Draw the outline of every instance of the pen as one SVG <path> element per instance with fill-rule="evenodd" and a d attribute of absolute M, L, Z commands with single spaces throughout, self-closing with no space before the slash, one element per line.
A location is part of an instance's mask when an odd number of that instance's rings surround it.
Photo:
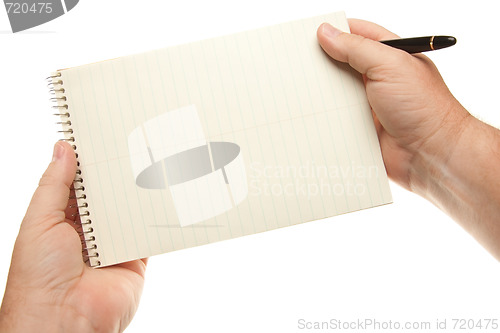
<path fill-rule="evenodd" d="M 429 51 L 436 50 L 448 47 L 456 44 L 456 38 L 451 36 L 429 36 L 425 37 L 421 37 L 398 39 L 379 41 L 382 43 L 387 45 L 407 52 L 411 54 Z"/>

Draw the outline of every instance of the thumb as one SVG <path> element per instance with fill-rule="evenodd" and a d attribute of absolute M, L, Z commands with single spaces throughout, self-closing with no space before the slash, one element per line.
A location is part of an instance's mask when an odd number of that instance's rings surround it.
<path fill-rule="evenodd" d="M 380 68 L 398 68 L 404 62 L 408 61 L 407 57 L 409 56 L 407 53 L 390 47 L 381 43 L 359 35 L 346 33 L 339 30 L 327 23 L 324 23 L 318 28 L 317 35 L 320 45 L 329 56 L 338 61 L 346 63 L 362 74 L 367 75 L 368 79 L 377 80 L 383 79 L 377 73 Z"/>
<path fill-rule="evenodd" d="M 25 217 L 23 221 L 23 225 L 30 225 L 46 223 L 45 227 L 49 228 L 56 224 L 65 220 L 65 210 L 67 206 L 70 190 L 72 184 L 75 176 L 76 168 L 76 159 L 75 154 L 71 146 L 66 142 L 57 142 L 54 147 L 52 160 L 39 182 L 39 185 L 33 196 Z"/>

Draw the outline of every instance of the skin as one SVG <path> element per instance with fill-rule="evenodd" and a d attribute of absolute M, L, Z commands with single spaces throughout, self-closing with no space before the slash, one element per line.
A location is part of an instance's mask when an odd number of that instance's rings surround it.
<path fill-rule="evenodd" d="M 5 293 L 0 313 L 0 332 L 114 332 L 123 331 L 130 322 L 137 309 L 144 281 L 147 260 L 138 260 L 100 269 L 92 269 L 83 262 L 81 240 L 75 229 L 73 214 L 77 208 L 70 207 L 76 200 L 68 200 L 76 170 L 76 157 L 70 145 L 64 142 L 59 142 L 55 145 L 53 159 L 40 181 L 21 226 L 15 245 Z"/>
<path fill-rule="evenodd" d="M 376 24 L 358 20 L 349 20 L 352 34 L 342 33 L 325 23 L 318 28 L 318 39 L 325 52 L 336 60 L 348 63 L 363 75 L 387 171 L 390 178 L 405 188 L 424 197 L 449 214 L 500 260 L 500 175 L 496 170 L 500 162 L 500 131 L 473 118 L 451 94 L 433 63 L 423 55 L 410 55 L 375 41 L 398 37 Z M 146 260 L 138 260 L 100 269 L 91 269 L 82 262 L 80 237 L 75 231 L 73 200 L 68 200 L 76 169 L 74 153 L 68 143 L 60 142 L 55 145 L 53 160 L 41 180 L 22 223 L 14 249 L 6 290 L 0 313 L 0 332 L 60 332 L 119 332 L 124 330 L 132 318 L 137 308 L 144 280 Z"/>
<path fill-rule="evenodd" d="M 474 118 L 451 94 L 432 61 L 423 55 L 412 55 L 374 41 L 400 37 L 375 24 L 359 20 L 348 20 L 352 34 L 342 33 L 325 23 L 318 28 L 318 39 L 325 52 L 336 60 L 348 63 L 363 75 L 367 94 L 372 110 L 384 161 L 389 177 L 401 186 L 422 196 L 447 213 L 482 244 L 496 259 L 500 261 L 500 175 L 496 168 L 500 163 L 500 131 Z"/>

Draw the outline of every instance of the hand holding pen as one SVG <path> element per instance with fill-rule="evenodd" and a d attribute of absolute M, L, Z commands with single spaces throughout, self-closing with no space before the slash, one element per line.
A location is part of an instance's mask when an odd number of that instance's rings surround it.
<path fill-rule="evenodd" d="M 494 256 L 500 261 L 500 190 L 500 179 L 496 168 L 500 163 L 500 131 L 473 117 L 455 98 L 448 89 L 434 63 L 426 55 L 412 56 L 408 54 L 438 49 L 456 44 L 455 38 L 435 36 L 399 40 L 397 35 L 373 23 L 359 20 L 348 20 L 352 33 L 344 33 L 327 24 L 321 25 L 318 30 L 319 43 L 328 55 L 339 62 L 346 62 L 364 76 L 367 97 L 371 106 L 384 161 L 389 177 L 403 187 L 424 197 L 446 212 L 468 231 Z M 397 51 L 385 45 L 401 49 L 409 53 Z"/>

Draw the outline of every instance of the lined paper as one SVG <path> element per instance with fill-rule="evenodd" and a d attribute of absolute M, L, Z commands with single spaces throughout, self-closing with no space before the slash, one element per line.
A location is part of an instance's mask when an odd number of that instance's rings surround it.
<path fill-rule="evenodd" d="M 321 23 L 326 22 L 348 32 L 347 20 L 342 12 L 326 15 L 125 57 L 61 71 L 84 182 L 86 196 L 99 257 L 90 260 L 100 261 L 102 266 L 283 227 L 389 203 L 392 199 L 369 106 L 360 76 L 345 65 L 334 62 L 321 50 L 316 38 L 316 31 Z M 213 159 L 231 153 L 225 147 L 238 147 L 242 165 L 235 163 L 211 172 L 212 181 L 200 178 L 194 183 L 174 189 L 163 172 L 157 174 L 166 183 L 163 189 L 144 188 L 138 185 L 137 175 L 141 170 L 135 169 L 133 159 L 144 158 L 131 152 L 129 137 L 137 128 L 152 128 L 155 119 L 168 119 L 168 113 L 194 109 L 201 125 L 197 139 L 205 145 L 213 168 Z M 187 216 L 190 202 L 180 207 L 178 193 L 185 193 L 187 200 L 203 200 L 192 207 L 216 207 L 215 195 L 203 196 L 218 187 L 230 197 L 247 195 L 243 200 L 217 215 L 189 225 L 181 223 L 180 216 Z M 149 135 L 147 129 L 142 132 L 146 143 L 136 140 L 137 150 L 147 152 L 148 145 L 164 147 L 174 140 L 157 128 L 155 136 Z M 181 163 L 184 151 L 170 147 L 161 168 L 168 168 L 170 163 Z M 171 121 L 179 122 L 175 138 L 189 138 L 180 116 Z M 228 143 L 218 152 L 211 143 Z M 232 185 L 237 177 L 243 177 L 245 185 Z M 190 190 L 198 185 L 199 198 L 195 199 Z M 145 169 L 155 161 L 143 162 Z"/>

